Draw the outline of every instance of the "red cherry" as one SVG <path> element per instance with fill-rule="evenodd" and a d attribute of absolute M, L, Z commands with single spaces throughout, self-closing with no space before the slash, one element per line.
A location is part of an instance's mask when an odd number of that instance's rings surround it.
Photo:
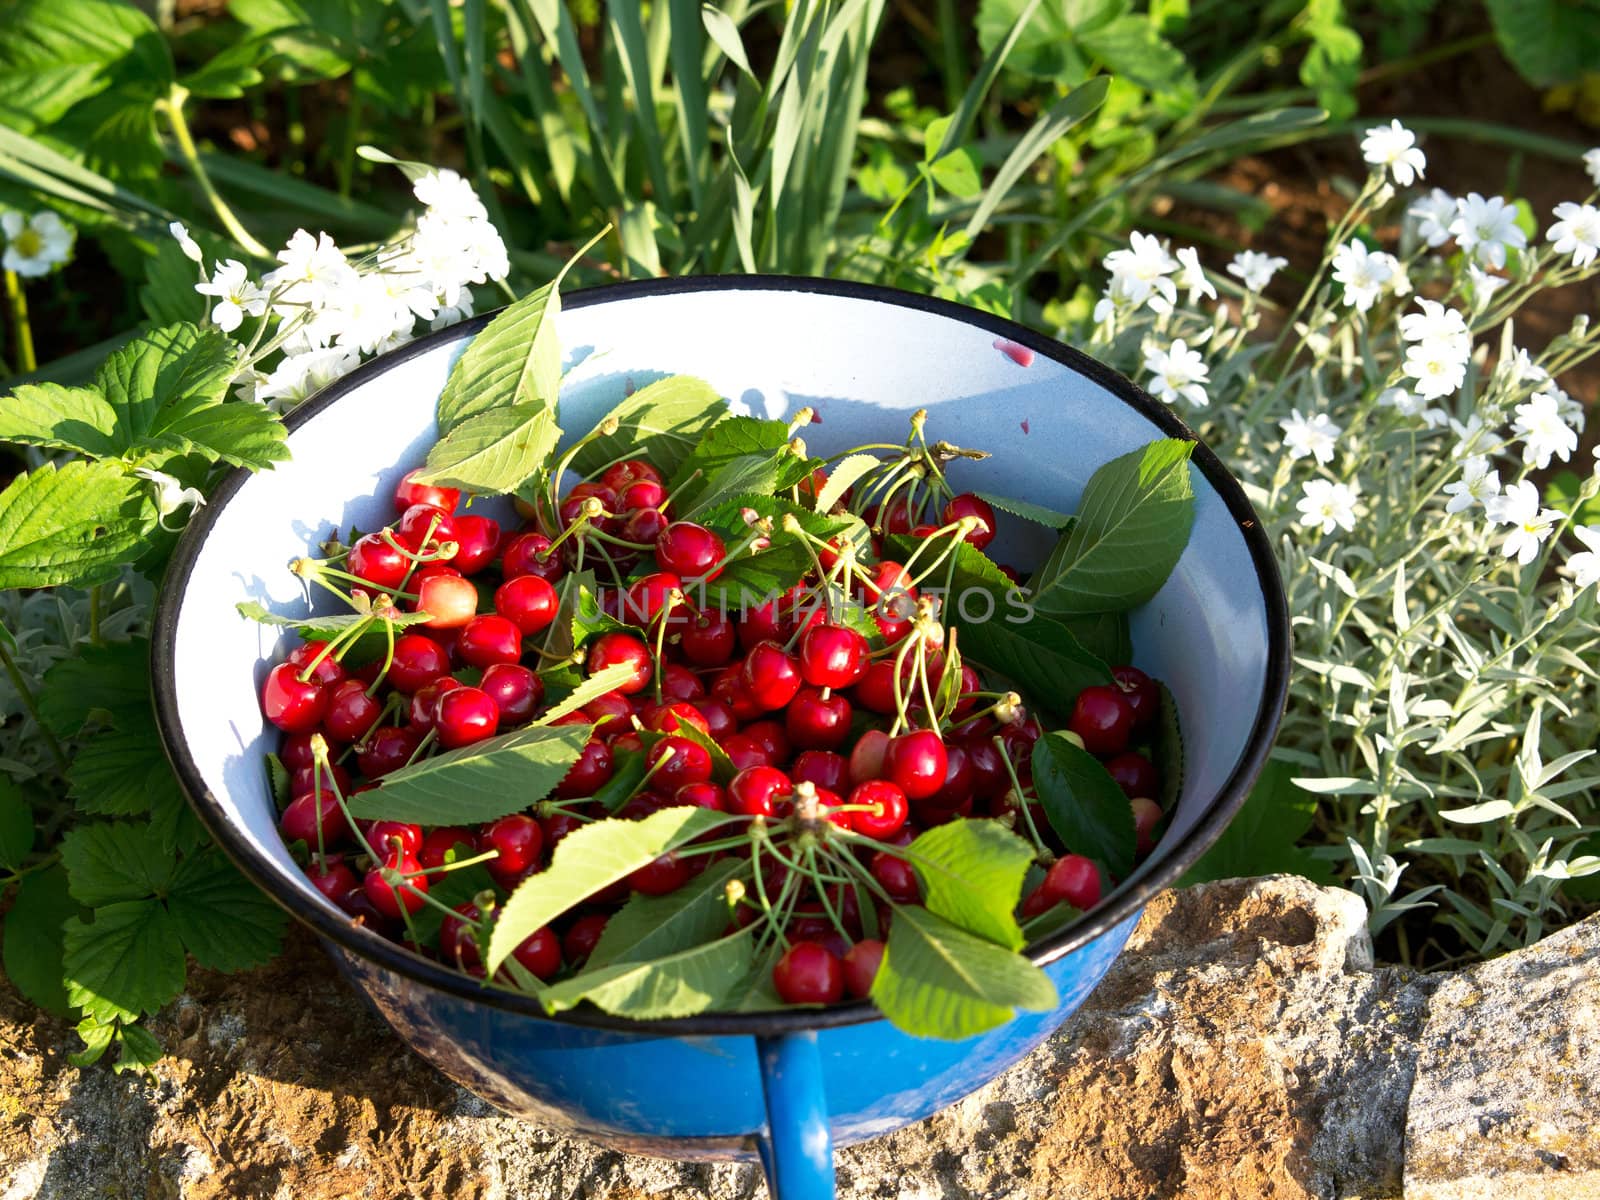
<path fill-rule="evenodd" d="M 316 666 L 311 669 L 308 679 L 326 689 L 346 678 L 346 671 L 338 659 L 331 654 L 323 655 L 328 643 L 321 641 L 309 641 L 296 647 L 286 655 L 286 662 L 297 668 L 297 673 L 303 673 L 314 661 Z"/>
<path fill-rule="evenodd" d="M 727 784 L 730 807 L 733 812 L 751 816 L 772 817 L 792 793 L 792 785 L 788 776 L 773 766 L 757 765 L 742 770 Z"/>
<path fill-rule="evenodd" d="M 655 540 L 655 558 L 662 569 L 685 578 L 702 577 L 713 578 L 716 570 L 726 558 L 726 547 L 721 537 L 708 528 L 686 521 L 670 523 Z"/>
<path fill-rule="evenodd" d="M 709 781 L 686 783 L 673 794 L 672 801 L 673 806 L 697 807 L 713 811 L 727 811 L 728 807 L 727 793 L 720 785 Z"/>
<path fill-rule="evenodd" d="M 481 921 L 481 913 L 475 903 L 466 902 L 454 907 L 455 915 L 443 917 L 439 931 L 439 951 L 441 959 L 460 967 L 476 966 L 482 959 L 474 927 Z"/>
<path fill-rule="evenodd" d="M 1154 847 L 1156 840 L 1156 829 L 1164 815 L 1160 805 L 1148 796 L 1141 796 L 1131 800 L 1136 836 L 1136 853 L 1141 857 L 1148 854 Z"/>
<path fill-rule="evenodd" d="M 1112 675 L 1134 712 L 1134 728 L 1142 728 L 1155 720 L 1159 713 L 1161 702 L 1160 687 L 1144 672 L 1133 666 L 1112 667 Z"/>
<path fill-rule="evenodd" d="M 822 750 L 805 750 L 796 756 L 790 768 L 789 773 L 794 782 L 808 782 L 819 788 L 838 793 L 849 791 L 850 778 L 848 761 L 840 754 Z"/>
<path fill-rule="evenodd" d="M 420 825 L 390 820 L 376 820 L 359 823 L 367 843 L 381 855 L 386 855 L 393 851 L 397 841 L 402 852 L 413 857 L 418 856 L 425 841 Z"/>
<path fill-rule="evenodd" d="M 738 770 L 759 766 L 772 766 L 774 761 L 764 744 L 756 739 L 739 732 L 733 734 L 722 740 L 721 744 L 725 754 Z"/>
<path fill-rule="evenodd" d="M 843 997 L 844 986 L 844 972 L 841 960 L 820 943 L 809 941 L 795 941 L 773 967 L 773 983 L 780 997 L 789 1004 L 833 1004 Z"/>
<path fill-rule="evenodd" d="M 930 730 L 916 730 L 891 739 L 885 753 L 884 768 L 887 776 L 912 800 L 930 797 L 944 786 L 948 764 L 946 747 L 938 735 Z"/>
<path fill-rule="evenodd" d="M 623 663 L 633 668 L 633 675 L 624 678 L 615 689 L 627 697 L 642 692 L 649 683 L 653 664 L 649 647 L 630 633 L 602 633 L 589 648 L 589 674 L 597 675 L 608 667 Z"/>
<path fill-rule="evenodd" d="M 647 765 L 655 770 L 650 776 L 651 786 L 669 794 L 686 784 L 709 781 L 712 773 L 712 761 L 709 753 L 703 746 L 684 737 L 673 735 L 661 739 L 647 754 Z"/>
<path fill-rule="evenodd" d="M 864 710 L 882 715 L 893 715 L 897 710 L 894 688 L 895 668 L 893 660 L 880 660 L 869 665 L 854 688 L 853 695 L 857 704 Z M 909 696 L 912 692 L 909 679 L 903 679 L 903 691 Z"/>
<path fill-rule="evenodd" d="M 363 744 L 357 746 L 357 761 L 362 773 L 369 779 L 377 779 L 406 765 L 420 744 L 421 736 L 413 727 L 381 726 L 369 734 Z"/>
<path fill-rule="evenodd" d="M 596 735 L 612 736 L 631 730 L 631 719 L 635 712 L 634 702 L 617 690 L 603 694 L 590 701 L 583 711 L 584 719 L 594 721 Z"/>
<path fill-rule="evenodd" d="M 778 612 L 778 603 L 774 600 L 742 613 L 738 628 L 738 638 L 741 647 L 748 651 L 765 641 L 782 641 L 785 637 Z"/>
<path fill-rule="evenodd" d="M 610 465 L 601 475 L 599 483 L 614 491 L 620 491 L 636 481 L 648 481 L 660 485 L 664 485 L 663 477 L 653 465 L 646 461 L 638 459 L 628 459 Z"/>
<path fill-rule="evenodd" d="M 538 822 L 530 816 L 518 813 L 503 817 L 490 824 L 483 832 L 479 842 L 484 853 L 495 851 L 498 856 L 487 863 L 492 874 L 501 879 L 515 879 L 540 862 L 543 846 L 543 832 Z"/>
<path fill-rule="evenodd" d="M 647 507 L 631 511 L 621 527 L 620 536 L 627 541 L 643 545 L 652 545 L 669 523 L 669 518 L 657 508 Z M 645 484 L 641 486 L 655 486 Z"/>
<path fill-rule="evenodd" d="M 554 790 L 558 797 L 567 799 L 591 796 L 610 780 L 614 770 L 612 751 L 603 741 L 592 737 L 586 744 L 580 756 Z"/>
<path fill-rule="evenodd" d="M 894 900 L 901 903 L 914 903 L 920 900 L 920 884 L 914 870 L 908 862 L 885 851 L 878 851 L 870 861 L 869 868 L 874 878 L 888 895 Z"/>
<path fill-rule="evenodd" d="M 500 713 L 496 702 L 481 688 L 462 686 L 444 692 L 437 700 L 435 726 L 440 744 L 448 750 L 472 744 L 494 736 L 498 728 Z"/>
<path fill-rule="evenodd" d="M 465 515 L 454 518 L 454 539 L 458 545 L 457 554 L 449 561 L 464 574 L 473 575 L 490 564 L 498 550 L 502 534 L 499 523 L 490 518 L 479 515 Z"/>
<path fill-rule="evenodd" d="M 455 851 L 458 857 L 468 857 L 477 852 L 477 839 L 471 831 L 458 827 L 443 827 L 431 831 L 424 838 L 416 857 L 424 868 L 434 868 L 445 864 L 448 853 Z"/>
<path fill-rule="evenodd" d="M 438 507 L 426 504 L 418 504 L 410 507 L 403 514 L 395 529 L 395 539 L 414 552 L 433 551 L 447 541 L 456 540 L 454 522 L 450 514 Z"/>
<path fill-rule="evenodd" d="M 677 574 L 664 571 L 645 575 L 631 583 L 624 594 L 623 619 L 630 624 L 653 626 L 657 619 L 671 607 L 676 608 L 675 600 L 682 589 L 682 581 Z M 675 622 L 669 614 L 670 627 L 681 623 L 681 619 Z"/>
<path fill-rule="evenodd" d="M 867 999 L 886 950 L 885 942 L 875 939 L 864 939 L 853 944 L 843 959 L 844 980 L 848 994 L 857 999 Z"/>
<path fill-rule="evenodd" d="M 381 870 L 375 867 L 367 872 L 363 881 L 363 891 L 379 913 L 392 919 L 399 917 L 403 908 L 407 913 L 414 913 L 426 902 L 418 892 L 427 892 L 429 887 L 427 876 L 421 874 L 421 866 L 415 858 L 406 853 L 389 853 L 383 859 L 384 868 L 400 871 L 406 878 L 406 886 L 395 887 L 385 879 Z"/>
<path fill-rule="evenodd" d="M 700 710 L 688 701 L 677 701 L 654 708 L 644 720 L 645 727 L 651 731 L 671 734 L 678 733 L 687 725 L 710 737 L 709 728 Z"/>
<path fill-rule="evenodd" d="M 1096 685 L 1084 689 L 1078 694 L 1067 727 L 1082 739 L 1085 749 L 1094 755 L 1105 756 L 1120 754 L 1127 746 L 1134 723 L 1133 707 L 1119 687 Z"/>
<path fill-rule="evenodd" d="M 1048 894 L 1081 910 L 1087 910 L 1095 906 L 1101 898 L 1101 879 L 1098 869 L 1092 861 L 1082 855 L 1068 854 L 1057 860 L 1050 868 L 1040 886 Z"/>
<path fill-rule="evenodd" d="M 519 664 L 499 663 L 487 667 L 478 686 L 494 703 L 498 711 L 500 727 L 521 725 L 531 720 L 543 697 L 544 687 L 542 679 L 532 670 Z"/>
<path fill-rule="evenodd" d="M 541 927 L 521 942 L 512 952 L 512 957 L 531 974 L 542 980 L 553 976 L 562 968 L 561 939 L 548 927 Z"/>
<path fill-rule="evenodd" d="M 775 720 L 768 719 L 752 722 L 745 726 L 741 732 L 746 736 L 755 740 L 766 752 L 770 761 L 775 763 L 787 760 L 790 755 L 790 744 L 784 726 Z"/>
<path fill-rule="evenodd" d="M 314 760 L 309 733 L 286 735 L 279 750 L 279 757 L 284 766 L 292 773 L 308 768 L 312 765 Z"/>
<path fill-rule="evenodd" d="M 604 914 L 590 913 L 576 919 L 561 939 L 561 951 L 565 961 L 576 966 L 590 958 L 604 931 L 609 918 Z"/>
<path fill-rule="evenodd" d="M 298 677 L 299 668 L 287 661 L 272 668 L 263 684 L 261 703 L 264 715 L 276 727 L 290 733 L 309 733 L 320 725 L 328 703 L 328 696 L 324 688 L 312 681 L 301 681 Z"/>
<path fill-rule="evenodd" d="M 886 780 L 870 780 L 857 786 L 849 795 L 849 805 L 870 805 L 871 809 L 850 813 L 851 824 L 857 832 L 874 839 L 882 839 L 893 835 L 904 826 L 909 815 L 907 797 L 900 787 Z"/>
<path fill-rule="evenodd" d="M 945 823 L 953 818 L 970 816 L 974 805 L 976 776 L 967 747 L 951 745 L 946 748 L 946 765 L 945 778 L 940 788 L 931 796 L 916 801 L 915 810 L 920 822 L 929 826 Z"/>
<path fill-rule="evenodd" d="M 732 622 L 720 612 L 708 610 L 699 612 L 688 618 L 681 632 L 680 644 L 684 657 L 692 664 L 699 667 L 722 666 L 731 660 L 739 637 Z"/>
<path fill-rule="evenodd" d="M 543 833 L 545 845 L 553 851 L 556 845 L 570 833 L 583 826 L 583 822 L 570 813 L 558 811 L 547 817 L 539 818 L 540 827 Z"/>
<path fill-rule="evenodd" d="M 306 872 L 314 886 L 327 899 L 337 904 L 342 896 L 360 884 L 353 870 L 337 856 L 329 856 L 319 861 L 315 859 L 307 865 Z"/>
<path fill-rule="evenodd" d="M 460 499 L 460 493 L 458 489 L 414 482 L 414 478 L 426 469 L 419 467 L 404 474 L 397 487 L 394 498 L 396 510 L 402 512 L 416 504 L 431 504 L 449 513 L 454 513 Z"/>
<path fill-rule="evenodd" d="M 993 540 L 998 526 L 993 508 L 985 501 L 972 493 L 962 493 L 952 498 L 945 506 L 942 513 L 942 524 L 949 525 L 969 516 L 978 518 L 983 524 L 968 533 L 964 540 L 978 550 L 984 550 Z"/>
<path fill-rule="evenodd" d="M 793 700 L 802 683 L 798 662 L 776 642 L 763 642 L 754 647 L 747 655 L 741 668 L 740 679 L 748 696 L 766 712 L 781 708 Z"/>
<path fill-rule="evenodd" d="M 1132 752 L 1125 752 L 1106 761 L 1104 765 L 1107 771 L 1130 799 L 1137 797 L 1154 797 L 1160 790 L 1159 777 L 1153 764 L 1145 756 Z"/>
<path fill-rule="evenodd" d="M 882 729 L 867 729 L 859 738 L 849 757 L 849 773 L 851 781 L 857 784 L 884 776 L 884 766 L 889 740 L 888 736 Z"/>
<path fill-rule="evenodd" d="M 524 635 L 533 635 L 548 627 L 554 620 L 559 609 L 559 598 L 555 589 L 549 581 L 537 575 L 524 575 L 509 579 L 498 588 L 494 595 L 495 612 L 509 620 Z"/>
<path fill-rule="evenodd" d="M 401 549 L 391 545 L 378 534 L 367 534 L 357 540 L 351 548 L 345 566 L 349 572 L 381 589 L 397 589 L 410 571 L 412 564 Z"/>
<path fill-rule="evenodd" d="M 851 729 L 852 707 L 844 695 L 836 693 L 825 698 L 820 690 L 805 686 L 797 692 L 786 710 L 785 726 L 789 739 L 796 747 L 821 750 L 837 749 L 849 739 Z"/>
<path fill-rule="evenodd" d="M 628 484 L 617 491 L 619 507 L 625 512 L 657 511 L 667 496 L 663 485 L 652 480 L 640 479 Z"/>
<path fill-rule="evenodd" d="M 973 772 L 972 789 L 976 797 L 992 801 L 1004 796 L 1011 786 L 1010 779 L 1000 750 L 987 740 L 979 740 L 966 743 L 965 748 L 967 758 Z"/>
<path fill-rule="evenodd" d="M 847 627 L 824 624 L 817 624 L 808 629 L 801 639 L 799 650 L 800 670 L 805 682 L 819 688 L 845 688 L 855 685 L 868 670 L 869 647 L 866 639 L 856 631 Z"/>
<path fill-rule="evenodd" d="M 330 738 L 347 743 L 358 740 L 372 728 L 383 711 L 382 704 L 367 694 L 365 685 L 358 679 L 345 679 L 328 691 L 323 725 Z"/>
<path fill-rule="evenodd" d="M 476 616 L 463 627 L 457 644 L 458 652 L 466 663 L 481 668 L 486 668 L 497 663 L 515 663 L 520 659 L 522 652 L 522 636 L 517 626 L 506 618 L 496 613 Z"/>
<path fill-rule="evenodd" d="M 433 728 L 436 722 L 439 697 L 447 692 L 465 686 L 453 677 L 445 675 L 418 689 L 413 695 L 407 713 L 411 728 L 419 737 Z"/>
<path fill-rule="evenodd" d="M 712 695 L 727 706 L 736 720 L 749 721 L 760 716 L 766 711 L 751 695 L 743 683 L 741 666 L 730 666 L 715 678 L 712 688 Z"/>
<path fill-rule="evenodd" d="M 314 764 L 294 771 L 291 776 L 290 787 L 290 795 L 297 795 L 314 790 L 320 784 L 325 788 L 336 785 L 340 794 L 348 796 L 351 791 L 352 781 L 349 771 L 340 764 L 330 762 L 327 768 L 319 772 Z"/>
<path fill-rule="evenodd" d="M 559 553 L 550 553 L 551 540 L 540 532 L 526 532 L 513 537 L 505 546 L 502 555 L 502 573 L 506 580 L 529 574 L 539 576 L 552 583 L 560 579 L 566 569 Z"/>
<path fill-rule="evenodd" d="M 395 642 L 393 659 L 386 679 L 396 690 L 408 694 L 449 673 L 449 657 L 444 648 L 426 635 L 408 632 L 401 634 Z"/>
<path fill-rule="evenodd" d="M 699 676 L 689 669 L 680 664 L 668 662 L 662 665 L 661 674 L 661 686 L 663 699 L 667 701 L 696 701 L 706 695 L 705 687 Z"/>
<path fill-rule="evenodd" d="M 479 602 L 479 591 L 470 581 L 458 575 L 448 574 L 434 574 L 413 583 L 418 596 L 417 609 L 430 615 L 424 627 L 433 630 L 460 629 L 468 624 L 476 615 Z"/>
<path fill-rule="evenodd" d="M 687 861 L 670 852 L 660 856 L 632 873 L 627 880 L 632 889 L 645 895 L 654 896 L 666 895 L 678 889 L 692 877 L 692 871 Z"/>
<path fill-rule="evenodd" d="M 293 798 L 280 817 L 280 830 L 286 842 L 302 840 L 313 850 L 318 848 L 317 830 L 320 823 L 324 847 L 332 847 L 350 834 L 350 827 L 333 792 L 325 788 L 318 793 L 306 792 Z"/>

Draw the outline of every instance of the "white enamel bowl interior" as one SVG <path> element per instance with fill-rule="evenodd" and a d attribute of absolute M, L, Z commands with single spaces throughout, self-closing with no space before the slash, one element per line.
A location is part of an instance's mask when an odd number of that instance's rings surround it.
<path fill-rule="evenodd" d="M 559 329 L 570 370 L 560 403 L 566 437 L 589 428 L 632 389 L 672 373 L 697 374 L 753 415 L 783 417 L 809 404 L 822 418 L 802 435 L 812 451 L 830 455 L 860 442 L 902 441 L 911 411 L 927 408 L 929 435 L 993 452 L 989 461 L 956 463 L 952 483 L 1072 511 L 1092 470 L 1164 432 L 1108 388 L 1042 353 L 1025 367 L 997 347 L 995 333 L 948 315 L 875 299 L 797 290 L 747 290 L 718 288 L 600 299 L 562 312 Z M 391 494 L 400 475 L 421 462 L 435 437 L 434 403 L 469 334 L 371 363 L 340 398 L 306 418 L 289 438 L 293 460 L 248 479 L 218 512 L 181 596 L 173 654 L 178 733 L 222 812 L 273 865 L 281 886 L 326 905 L 292 861 L 277 833 L 262 757 L 278 741 L 259 713 L 258 688 L 266 670 L 286 652 L 294 637 L 241 618 L 235 605 L 250 598 L 283 615 L 306 613 L 306 598 L 285 564 L 350 525 L 371 529 L 392 519 Z M 1132 617 L 1135 662 L 1171 687 L 1181 712 L 1186 753 L 1183 792 L 1167 837 L 1183 838 L 1222 789 L 1250 739 L 1269 672 L 1268 612 L 1255 566 L 1237 521 L 1198 470 L 1196 520 L 1188 549 L 1163 590 Z M 1027 570 L 1048 550 L 1048 534 L 1012 519 L 991 553 Z"/>

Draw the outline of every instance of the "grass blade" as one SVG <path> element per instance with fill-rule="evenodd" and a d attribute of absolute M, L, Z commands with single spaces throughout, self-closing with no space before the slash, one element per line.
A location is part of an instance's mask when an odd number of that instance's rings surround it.
<path fill-rule="evenodd" d="M 943 140 L 932 158 L 936 160 L 960 144 L 965 137 L 987 93 L 1039 5 L 1040 0 L 1029 0 L 1002 42 L 993 49 L 980 66 L 979 71 L 967 88 L 948 125 Z"/>
<path fill-rule="evenodd" d="M 1044 151 L 1068 130 L 1093 113 L 1104 103 L 1109 86 L 1109 76 L 1099 76 L 1077 88 L 1051 106 L 1016 144 L 1003 162 L 966 227 L 967 236 L 974 238 L 984 229 L 1011 189 L 1023 174 Z"/>
<path fill-rule="evenodd" d="M 692 208 L 699 210 L 703 201 L 705 184 L 703 174 L 709 165 L 708 108 L 706 86 L 701 66 L 704 42 L 704 29 L 699 18 L 698 0 L 670 0 L 670 56 L 678 118 Z"/>
<path fill-rule="evenodd" d="M 615 39 L 621 49 L 620 64 L 634 102 L 634 112 L 653 186 L 655 204 L 669 215 L 675 210 L 668 180 L 660 127 L 657 121 L 654 88 L 648 50 L 638 5 L 619 2 L 608 7 Z"/>

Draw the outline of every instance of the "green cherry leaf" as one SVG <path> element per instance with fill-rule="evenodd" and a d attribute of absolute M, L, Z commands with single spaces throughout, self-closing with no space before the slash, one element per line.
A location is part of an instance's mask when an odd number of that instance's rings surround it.
<path fill-rule="evenodd" d="M 1135 828 L 1129 799 L 1098 759 L 1057 731 L 1045 735 L 1035 743 L 1031 759 L 1035 788 L 1051 826 L 1069 851 L 1103 863 L 1115 876 L 1124 877 L 1132 869 L 1136 845 Z"/>
<path fill-rule="evenodd" d="M 626 458 L 645 458 L 668 477 L 688 458 L 707 431 L 727 414 L 727 405 L 718 392 L 704 381 L 693 376 L 679 375 L 658 380 L 643 387 L 613 408 L 607 417 L 618 419 L 619 427 L 615 434 L 600 436 L 585 444 L 574 457 L 573 466 L 579 473 L 590 477 L 610 464 Z"/>
<path fill-rule="evenodd" d="M 996 821 L 957 819 L 922 833 L 905 850 L 923 885 L 926 908 L 965 931 L 1012 950 L 1020 950 L 1025 942 L 1014 916 L 1024 880 L 1034 855 L 1031 845 Z"/>

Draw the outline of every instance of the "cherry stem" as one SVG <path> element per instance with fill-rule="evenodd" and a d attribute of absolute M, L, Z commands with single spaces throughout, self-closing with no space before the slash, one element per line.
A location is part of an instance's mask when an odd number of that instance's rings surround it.
<path fill-rule="evenodd" d="M 370 698 L 374 696 L 385 680 L 388 672 L 393 665 L 395 644 L 394 627 L 393 621 L 385 620 L 384 625 L 386 640 L 386 651 L 383 665 L 365 694 Z"/>
<path fill-rule="evenodd" d="M 840 916 L 836 911 L 827 893 L 827 888 L 823 886 L 814 889 L 826 914 L 836 930 L 847 941 L 853 941 L 845 927 Z M 816 862 L 817 855 L 815 846 L 807 846 L 805 850 L 806 862 L 814 879 L 819 875 Z"/>
<path fill-rule="evenodd" d="M 303 683 L 308 681 L 319 665 L 332 654 L 337 662 L 342 656 L 347 646 L 363 633 L 376 617 L 370 613 L 326 642 L 323 648 L 297 675 L 298 680 Z"/>
<path fill-rule="evenodd" d="M 496 849 L 478 854 L 469 858 L 443 863 L 434 867 L 423 868 L 420 874 L 425 876 L 440 874 L 444 874 L 488 861 L 496 860 L 500 855 L 500 851 Z"/>
<path fill-rule="evenodd" d="M 326 742 L 320 734 L 314 734 L 310 742 L 315 766 L 328 770 L 327 786 L 334 796 L 343 816 L 359 842 L 362 848 L 375 863 L 382 864 L 382 859 L 374 850 L 360 826 L 351 813 L 328 763 Z M 320 828 L 320 807 L 318 816 Z"/>
<path fill-rule="evenodd" d="M 437 725 L 429 729 L 407 760 L 404 766 L 409 767 L 419 760 L 437 739 Z"/>
<path fill-rule="evenodd" d="M 1029 801 L 1005 746 L 1003 738 L 996 736 L 991 739 L 999 753 L 1008 776 L 1011 782 L 1018 806 L 1030 836 L 1040 851 L 1039 858 L 1047 863 L 1054 860 L 1054 855 L 1045 844 L 1033 818 Z"/>

